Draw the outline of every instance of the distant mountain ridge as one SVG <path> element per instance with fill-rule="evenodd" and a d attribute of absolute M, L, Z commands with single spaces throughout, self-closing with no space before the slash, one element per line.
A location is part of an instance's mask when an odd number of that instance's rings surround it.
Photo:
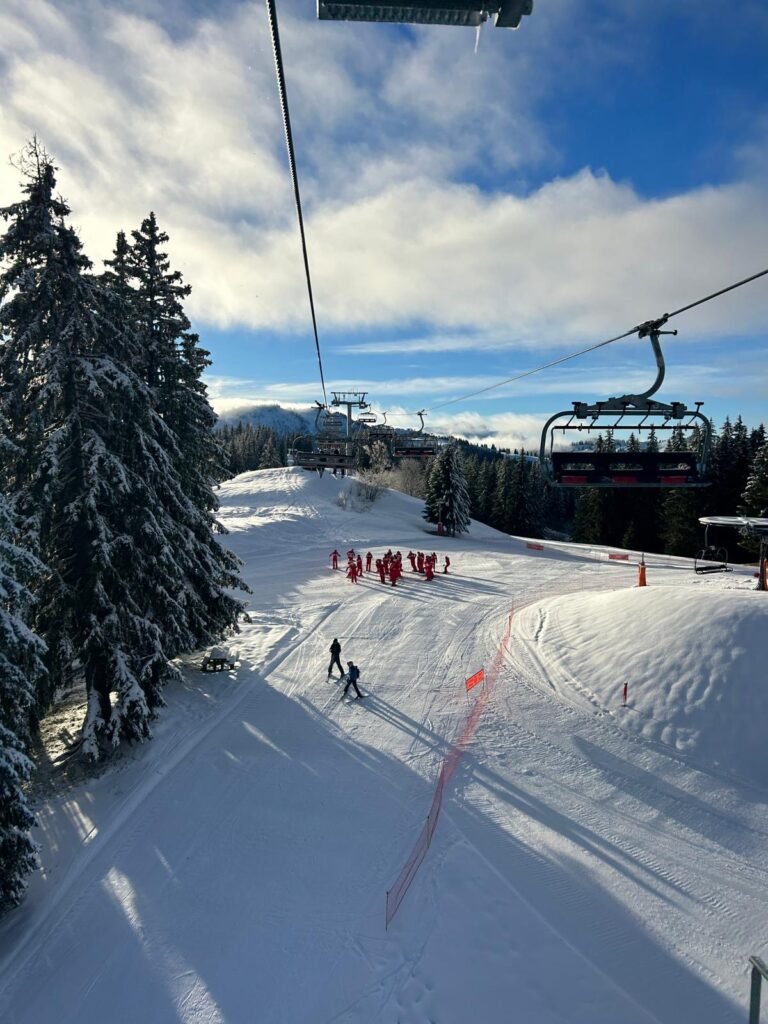
<path fill-rule="evenodd" d="M 220 426 L 234 426 L 240 423 L 271 428 L 279 435 L 305 433 L 315 433 L 316 407 L 309 406 L 305 409 L 285 409 L 277 403 L 243 403 L 243 405 L 234 407 L 218 414 Z"/>

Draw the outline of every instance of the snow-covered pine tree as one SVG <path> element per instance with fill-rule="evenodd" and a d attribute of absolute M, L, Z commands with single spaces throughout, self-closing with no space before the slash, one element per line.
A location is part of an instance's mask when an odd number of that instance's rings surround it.
<path fill-rule="evenodd" d="M 755 456 L 739 510 L 739 514 L 756 517 L 768 514 L 768 442 L 765 442 Z M 759 540 L 755 536 L 742 534 L 741 545 L 747 550 L 753 553 L 757 552 L 759 548 Z"/>
<path fill-rule="evenodd" d="M 24 892 L 26 876 L 36 867 L 36 846 L 29 833 L 34 821 L 22 784 L 31 774 L 33 766 L 27 755 L 31 725 L 35 717 L 37 682 L 45 672 L 42 660 L 45 645 L 29 630 L 25 620 L 31 598 L 27 583 L 42 572 L 42 566 L 31 554 L 16 544 L 17 526 L 9 501 L 0 493 L 0 913 L 18 904 Z M 0 447 L 8 447 L 8 441 L 0 443 Z"/>
<path fill-rule="evenodd" d="M 0 349 L 0 388 L 24 385 L 15 422 L 21 455 L 3 458 L 11 467 L 16 502 L 40 553 L 51 570 L 36 585 L 36 626 L 48 644 L 49 683 L 60 686 L 84 679 L 89 700 L 84 732 L 84 752 L 96 758 L 105 744 L 147 738 L 153 710 L 162 702 L 160 687 L 172 671 L 167 658 L 223 631 L 210 625 L 231 604 L 233 619 L 239 604 L 220 590 L 238 580 L 222 571 L 206 519 L 185 493 L 174 469 L 175 438 L 153 406 L 154 394 L 132 368 L 141 352 L 132 327 L 132 296 L 120 288 L 118 267 L 108 281 L 96 283 L 75 233 L 65 225 L 66 204 L 53 199 L 54 170 L 49 161 L 29 161 L 28 200 L 4 211 L 10 225 L 0 244 L 5 263 L 0 321 L 5 340 Z M 190 581 L 207 572 L 215 581 L 203 595 Z M 214 607 L 220 596 L 225 609 Z"/>
<path fill-rule="evenodd" d="M 262 450 L 261 457 L 259 463 L 259 469 L 271 469 L 280 467 L 281 463 L 274 435 L 271 431 Z"/>
<path fill-rule="evenodd" d="M 122 455 L 122 438 L 134 399 L 131 376 L 115 347 L 123 337 L 107 320 L 105 299 L 89 273 L 91 266 L 74 231 L 63 222 L 68 210 L 61 201 L 49 202 L 55 182 L 53 165 L 46 161 L 32 171 L 40 201 L 34 206 L 19 204 L 2 248 L 11 265 L 3 280 L 11 295 L 0 314 L 19 305 L 42 329 L 35 334 L 32 352 L 16 317 L 2 318 L 12 323 L 10 355 L 6 351 L 2 369 L 16 371 L 28 360 L 34 364 L 27 376 L 25 399 L 44 429 L 37 436 L 34 465 L 22 481 L 15 500 L 34 526 L 39 553 L 51 570 L 36 589 L 36 626 L 47 642 L 49 677 L 54 685 L 66 685 L 83 676 L 88 696 L 88 712 L 85 726 L 86 752 L 95 757 L 101 740 L 138 739 L 148 737 L 150 712 L 141 678 L 158 658 L 165 663 L 156 626 L 142 615 L 133 598 L 142 586 L 133 574 L 140 568 L 129 556 L 130 539 L 126 526 L 132 496 Z M 44 265 L 31 275 L 24 265 L 24 240 L 44 230 L 47 250 Z M 116 709 L 111 709 L 111 691 L 118 692 Z"/>
<path fill-rule="evenodd" d="M 239 560 L 219 544 L 214 534 L 226 533 L 214 516 L 218 504 L 213 487 L 226 476 L 222 446 L 214 431 L 216 416 L 208 401 L 202 374 L 209 361 L 207 352 L 200 347 L 181 303 L 192 289 L 183 283 L 181 273 L 170 269 L 169 256 L 162 250 L 169 237 L 160 230 L 153 212 L 132 235 L 133 241 L 125 262 L 134 290 L 134 307 L 141 354 L 136 365 L 154 397 L 155 405 L 175 441 L 170 457 L 187 500 L 187 507 L 176 512 L 183 521 L 187 550 L 183 562 L 187 584 L 188 628 L 195 641 L 193 646 L 203 646 L 236 629 L 237 617 L 243 606 L 226 591 L 236 588 L 247 590 L 238 575 Z"/>
<path fill-rule="evenodd" d="M 768 508 L 768 442 L 765 442 L 756 454 L 742 499 L 740 514 L 751 516 L 761 516 Z"/>
<path fill-rule="evenodd" d="M 455 443 L 451 443 L 439 452 L 435 458 L 428 480 L 426 502 L 423 517 L 429 522 L 435 524 L 442 523 L 448 535 L 452 536 L 458 533 L 468 532 L 469 522 L 469 502 L 459 446 Z"/>
<path fill-rule="evenodd" d="M 204 370 L 210 364 L 209 353 L 201 347 L 183 307 L 183 301 L 191 294 L 191 286 L 183 283 L 181 272 L 171 270 L 169 257 L 163 248 L 169 240 L 168 235 L 159 229 L 155 213 L 151 212 L 138 229 L 132 232 L 133 241 L 126 256 L 126 267 L 135 289 L 134 297 L 138 330 L 142 339 L 144 376 L 156 396 L 159 411 L 176 438 L 179 455 L 179 470 L 186 492 L 199 508 L 213 511 L 218 507 L 213 488 L 222 477 L 223 454 L 221 441 L 215 434 L 216 416 L 207 399 L 206 387 L 201 378 Z"/>

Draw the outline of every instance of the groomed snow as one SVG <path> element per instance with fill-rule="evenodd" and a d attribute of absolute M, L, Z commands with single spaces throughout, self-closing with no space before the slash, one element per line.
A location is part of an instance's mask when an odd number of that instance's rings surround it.
<path fill-rule="evenodd" d="M 639 596 L 634 565 L 608 562 L 606 552 L 563 545 L 540 551 L 474 523 L 469 537 L 439 538 L 425 532 L 420 502 L 389 492 L 367 512 L 337 503 L 350 482 L 289 469 L 246 474 L 222 486 L 222 516 L 252 588 L 252 621 L 237 640 L 238 666 L 234 672 L 202 676 L 198 657 L 185 660 L 183 685 L 173 686 L 154 741 L 129 753 L 114 770 L 39 810 L 43 870 L 33 881 L 26 904 L 0 924 L 0 1019 L 16 1024 L 193 1024 L 331 1024 L 459 1024 L 512 1021 L 528 1024 L 726 1024 L 746 1019 L 748 954 L 766 955 L 768 816 L 766 789 L 744 760 L 734 764 L 737 692 L 749 703 L 753 736 L 760 736 L 762 696 L 749 687 L 763 637 L 750 573 L 700 580 L 686 560 L 649 558 L 649 589 Z M 384 927 L 384 900 L 424 821 L 440 766 L 471 707 L 462 680 L 494 658 L 509 612 L 514 612 L 512 641 L 476 734 L 451 780 L 431 849 L 388 932 Z M 356 587 L 329 569 L 329 551 L 351 547 L 380 554 L 388 547 L 450 553 L 453 572 L 430 583 L 409 573 L 395 589 L 367 577 Z M 325 680 L 332 637 L 362 667 L 363 704 L 340 704 L 338 684 Z M 641 615 L 664 631 L 682 606 L 690 610 L 670 647 L 647 641 L 654 663 L 636 658 Z M 715 607 L 738 628 L 733 639 L 710 628 Z M 678 750 L 679 728 L 687 718 L 697 727 L 696 744 Z M 708 688 L 696 673 L 721 650 Z M 630 682 L 630 712 L 620 710 L 618 686 Z M 733 719 L 716 747 L 724 700 Z M 661 667 L 669 689 L 650 686 Z M 656 723 L 648 736 L 632 720 Z"/>
<path fill-rule="evenodd" d="M 649 740 L 659 741 L 712 767 L 729 770 L 762 787 L 768 787 L 768 757 L 766 753 L 766 725 L 768 721 L 768 687 L 763 682 L 768 662 L 768 602 L 761 592 L 697 590 L 693 599 L 688 588 L 654 586 L 615 593 L 570 595 L 534 605 L 522 614 L 521 628 L 534 633 L 546 674 L 558 687 L 569 686 L 599 707 L 611 707 L 625 728 Z M 627 714 L 618 711 L 625 680 L 629 685 Z"/>

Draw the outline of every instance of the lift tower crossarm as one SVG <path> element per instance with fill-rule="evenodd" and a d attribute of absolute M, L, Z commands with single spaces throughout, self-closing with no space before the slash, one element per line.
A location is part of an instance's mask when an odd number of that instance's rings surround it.
<path fill-rule="evenodd" d="M 367 392 L 332 392 L 332 400 L 330 404 L 337 407 L 345 406 L 347 411 L 347 430 L 346 439 L 350 440 L 352 436 L 352 408 L 366 409 L 370 406 L 365 400 Z"/>

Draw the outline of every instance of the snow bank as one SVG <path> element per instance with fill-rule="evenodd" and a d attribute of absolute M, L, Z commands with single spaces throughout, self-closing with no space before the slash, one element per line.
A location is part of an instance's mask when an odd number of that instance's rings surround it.
<path fill-rule="evenodd" d="M 708 591 L 698 587 L 652 587 L 600 594 L 591 593 L 558 598 L 538 606 L 535 614 L 542 616 L 537 639 L 540 656 L 554 680 L 567 681 L 602 706 L 611 708 L 626 728 L 762 785 L 768 787 L 768 761 L 765 736 L 768 719 L 768 684 L 765 677 L 768 648 L 768 600 L 763 593 L 740 591 Z M 629 683 L 629 708 L 620 708 L 623 682 Z"/>

